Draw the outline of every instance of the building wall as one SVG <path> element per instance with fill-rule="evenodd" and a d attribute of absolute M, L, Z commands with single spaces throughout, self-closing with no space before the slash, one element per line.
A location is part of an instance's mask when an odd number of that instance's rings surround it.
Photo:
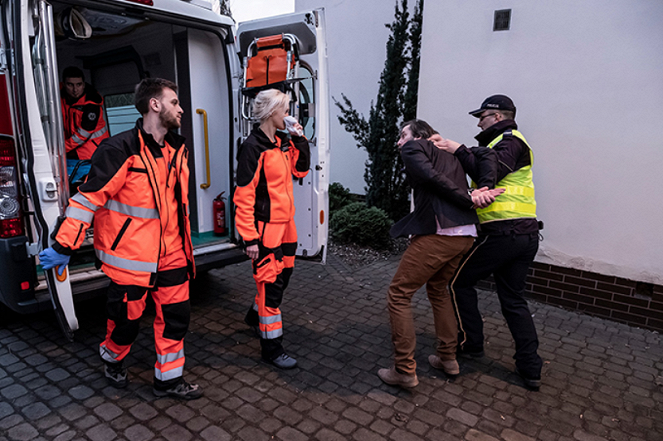
<path fill-rule="evenodd" d="M 525 0 L 426 1 L 425 8 L 418 116 L 429 121 L 443 136 L 471 145 L 478 131 L 476 119 L 468 115 L 468 111 L 478 108 L 485 97 L 498 93 L 509 95 L 518 107 L 517 122 L 533 148 L 535 158 L 534 173 L 538 205 L 538 217 L 546 223 L 537 262 L 550 265 L 659 285 L 663 284 L 663 232 L 661 220 L 663 198 L 659 194 L 656 176 L 662 171 L 663 149 L 661 145 L 663 87 L 663 3 L 649 0 L 600 0 L 540 2 Z M 494 10 L 512 9 L 511 29 L 507 31 L 492 32 Z"/>
<path fill-rule="evenodd" d="M 330 87 L 330 93 L 333 98 L 341 102 L 343 93 L 350 99 L 357 110 L 368 117 L 371 101 L 376 99 L 379 85 L 380 75 L 384 67 L 386 52 L 386 43 L 390 33 L 384 24 L 393 22 L 395 2 L 380 0 L 359 0 L 349 1 L 327 0 L 295 0 L 295 8 L 296 12 L 324 7 L 326 16 Z M 357 148 L 355 139 L 338 123 L 339 110 L 332 103 L 330 140 L 331 150 L 331 182 L 339 182 L 350 189 L 352 193 L 365 194 L 364 172 L 367 155 L 365 150 Z"/>

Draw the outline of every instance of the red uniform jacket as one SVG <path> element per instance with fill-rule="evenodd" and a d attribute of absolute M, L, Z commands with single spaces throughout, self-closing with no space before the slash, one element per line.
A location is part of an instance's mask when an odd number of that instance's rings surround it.
<path fill-rule="evenodd" d="M 53 247 L 58 253 L 69 254 L 80 246 L 94 217 L 94 248 L 102 270 L 115 282 L 123 285 L 154 286 L 160 257 L 169 253 L 163 248 L 173 243 L 173 237 L 165 237 L 162 219 L 174 212 L 172 207 L 165 207 L 161 195 L 166 184 L 174 186 L 175 192 L 177 219 L 182 247 L 187 257 L 190 274 L 193 278 L 195 269 L 189 219 L 188 192 L 189 177 L 188 160 L 188 150 L 184 144 L 184 138 L 171 132 L 164 138 L 172 153 L 169 169 L 160 166 L 156 159 L 163 157 L 162 151 L 151 136 L 142 130 L 142 119 L 139 119 L 134 129 L 119 134 L 104 141 L 92 159 L 92 165 L 87 181 L 78 188 L 79 193 L 70 199 L 70 204 L 55 236 L 56 243 Z M 165 170 L 169 170 L 167 177 L 163 175 Z"/>
<path fill-rule="evenodd" d="M 302 178 L 307 175 L 310 165 L 310 151 L 308 142 L 305 137 L 292 136 L 292 140 L 287 141 L 287 134 L 276 133 L 276 144 L 272 143 L 260 128 L 256 127 L 242 145 L 238 152 L 237 185 L 233 199 L 236 206 L 235 220 L 238 231 L 246 245 L 257 244 L 260 237 L 256 227 L 256 221 L 283 223 L 290 221 L 295 213 L 292 178 Z"/>
<path fill-rule="evenodd" d="M 91 85 L 86 84 L 84 94 L 75 102 L 70 101 L 62 89 L 61 94 L 61 102 L 64 125 L 65 143 L 68 159 L 90 159 L 101 141 L 109 137 L 102 110 L 103 98 Z"/>

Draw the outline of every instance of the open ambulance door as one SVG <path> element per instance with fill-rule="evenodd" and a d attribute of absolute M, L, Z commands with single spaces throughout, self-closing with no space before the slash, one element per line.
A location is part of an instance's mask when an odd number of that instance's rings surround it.
<path fill-rule="evenodd" d="M 326 261 L 328 225 L 329 147 L 329 97 L 324 8 L 240 23 L 237 32 L 237 41 L 242 67 L 241 84 L 238 91 L 241 104 L 242 140 L 248 136 L 254 122 L 251 117 L 251 96 L 262 87 L 271 87 L 270 81 L 275 81 L 291 95 L 291 115 L 298 119 L 303 128 L 311 149 L 311 167 L 307 176 L 293 182 L 296 211 L 295 219 L 298 235 L 297 255 L 306 257 L 321 256 L 322 262 Z M 276 46 L 283 46 L 284 58 L 280 64 L 287 67 L 280 79 L 280 73 L 271 71 L 269 67 L 279 64 L 272 55 L 263 55 L 270 50 Z M 265 67 L 264 71 L 258 72 L 251 64 L 252 57 L 259 61 L 261 49 Z"/>
<path fill-rule="evenodd" d="M 14 62 L 10 64 L 15 81 L 16 111 L 21 142 L 22 171 L 28 184 L 29 208 L 32 212 L 32 232 L 29 236 L 32 243 L 28 245 L 28 254 L 34 256 L 54 242 L 50 235 L 67 206 L 68 184 L 66 177 L 66 160 L 60 103 L 51 6 L 45 0 L 20 0 L 6 3 L 5 16 L 13 22 L 13 33 L 10 37 L 13 42 Z M 73 304 L 71 285 L 67 267 L 62 277 L 58 276 L 55 269 L 45 271 L 49 292 L 58 321 L 66 337 L 72 341 L 74 331 L 78 329 L 78 323 Z"/>

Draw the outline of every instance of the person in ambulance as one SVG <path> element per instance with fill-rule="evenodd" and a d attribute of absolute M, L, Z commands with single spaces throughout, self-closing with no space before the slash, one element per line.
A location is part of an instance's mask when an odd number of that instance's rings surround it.
<path fill-rule="evenodd" d="M 78 164 L 82 160 L 90 160 L 101 141 L 109 137 L 105 120 L 103 116 L 103 98 L 90 84 L 86 83 L 82 70 L 74 66 L 69 66 L 62 71 L 61 105 L 64 125 L 65 147 L 67 154 L 67 167 L 71 182 L 83 177 L 89 172 L 89 163 Z"/>
<path fill-rule="evenodd" d="M 236 227 L 246 247 L 245 252 L 252 260 L 253 275 L 258 288 L 254 303 L 247 313 L 245 321 L 260 336 L 262 359 L 282 369 L 291 369 L 297 365 L 296 360 L 286 354 L 282 346 L 283 332 L 281 312 L 279 308 L 293 270 L 297 243 L 297 234 L 294 219 L 293 186 L 292 177 L 301 178 L 307 175 L 310 165 L 310 149 L 299 122 L 289 126 L 290 138 L 284 133 L 276 132 L 286 128 L 285 119 L 288 115 L 289 97 L 275 88 L 258 92 L 253 105 L 253 113 L 259 121 L 238 151 L 237 184 L 234 196 Z"/>
<path fill-rule="evenodd" d="M 188 383 L 183 379 L 184 357 L 183 340 L 190 322 L 189 281 L 195 274 L 188 208 L 188 152 L 183 138 L 174 132 L 181 124 L 182 109 L 177 96 L 177 86 L 168 80 L 147 78 L 139 83 L 135 92 L 135 106 L 142 116 L 133 128 L 103 141 L 92 157 L 91 169 L 86 182 L 79 187 L 79 193 L 71 198 L 66 212 L 54 234 L 55 244 L 40 253 L 40 261 L 44 269 L 59 267 L 60 274 L 74 251 L 80 246 L 94 218 L 94 248 L 101 269 L 111 280 L 107 294 L 107 336 L 100 346 L 100 354 L 105 366 L 105 375 L 111 385 L 122 389 L 128 385 L 128 374 L 123 362 L 138 334 L 148 292 L 152 294 L 156 307 L 154 330 L 157 359 L 154 371 L 154 394 L 159 397 L 168 396 L 192 400 L 203 395 L 198 385 Z"/>

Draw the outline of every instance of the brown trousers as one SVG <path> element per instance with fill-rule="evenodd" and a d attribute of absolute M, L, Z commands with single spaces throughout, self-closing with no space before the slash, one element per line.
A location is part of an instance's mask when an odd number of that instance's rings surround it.
<path fill-rule="evenodd" d="M 442 360 L 452 360 L 456 358 L 456 353 L 458 330 L 452 302 L 447 287 L 464 254 L 471 248 L 474 238 L 466 236 L 445 236 L 433 234 L 413 237 L 399 264 L 397 271 L 388 289 L 388 303 L 392 332 L 392 340 L 395 351 L 395 365 L 398 371 L 411 375 L 416 372 L 416 363 L 414 357 L 416 345 L 416 339 L 411 307 L 411 300 L 415 292 L 425 284 L 433 312 L 436 336 L 438 341 L 437 354 Z"/>

